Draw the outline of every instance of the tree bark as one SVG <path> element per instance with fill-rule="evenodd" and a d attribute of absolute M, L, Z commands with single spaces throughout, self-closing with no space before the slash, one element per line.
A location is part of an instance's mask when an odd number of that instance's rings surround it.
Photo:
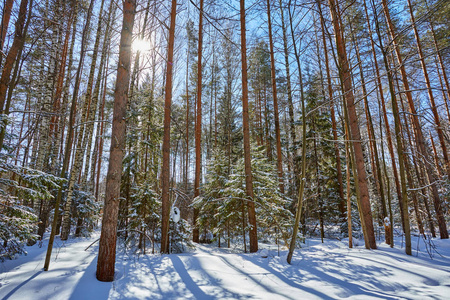
<path fill-rule="evenodd" d="M 287 98 L 288 102 L 289 124 L 289 131 L 291 139 L 291 151 L 287 151 L 291 156 L 290 160 L 293 165 L 294 175 L 294 181 L 291 185 L 295 188 L 292 190 L 296 191 L 297 183 L 297 178 L 296 174 L 298 173 L 298 168 L 295 162 L 295 155 L 292 153 L 295 148 L 296 137 L 294 121 L 294 109 L 292 91 L 290 70 L 289 63 L 289 58 L 287 38 L 286 28 L 284 18 L 284 14 L 281 0 L 279 0 L 280 7 L 281 21 L 282 30 L 283 38 L 283 46 L 285 63 L 286 73 Z"/>
<path fill-rule="evenodd" d="M 335 113 L 335 103 L 333 97 L 333 90 L 331 78 L 330 66 L 326 41 L 325 36 L 325 23 L 321 8 L 319 7 L 320 16 L 321 23 L 322 39 L 323 46 L 324 52 L 325 63 L 327 78 L 327 85 L 328 95 L 330 103 L 330 112 L 331 116 L 333 137 L 334 141 L 334 145 L 336 160 L 336 164 L 339 195 L 340 196 L 339 209 L 342 219 L 345 219 L 346 205 L 343 188 L 343 179 L 341 167 L 341 163 L 339 147 L 338 138 L 337 125 Z M 320 7 L 320 2 L 317 3 Z"/>
<path fill-rule="evenodd" d="M 194 193 L 194 197 L 198 197 L 200 194 L 200 186 L 201 166 L 202 152 L 201 148 L 202 122 L 202 62 L 203 40 L 203 9 L 204 1 L 200 0 L 199 24 L 198 39 L 198 50 L 197 73 L 197 108 L 195 132 L 195 139 L 196 157 L 195 170 Z M 194 227 L 193 232 L 193 242 L 199 243 L 199 229 L 196 223 L 198 216 L 198 209 L 194 207 L 193 224 Z"/>
<path fill-rule="evenodd" d="M 161 175 L 162 201 L 162 218 L 161 241 L 161 253 L 169 253 L 169 234 L 170 202 L 170 123 L 171 108 L 172 96 L 172 84 L 173 62 L 175 27 L 177 0 L 172 0 L 169 34 L 167 57 L 165 92 L 164 119 L 164 133 L 162 149 L 163 157 Z"/>
<path fill-rule="evenodd" d="M 272 91 L 274 110 L 275 132 L 276 138 L 277 160 L 277 167 L 278 171 L 279 183 L 280 192 L 284 194 L 284 185 L 283 173 L 282 154 L 281 145 L 280 128 L 279 115 L 278 102 L 276 82 L 276 78 L 275 71 L 276 73 L 275 65 L 274 50 L 272 32 L 271 10 L 270 7 L 270 0 L 267 0 L 268 29 L 269 37 L 270 56 L 271 64 L 271 81 Z"/>
<path fill-rule="evenodd" d="M 0 65 L 1 67 L 3 57 L 2 52 L 3 54 L 3 47 L 5 43 L 7 32 L 8 26 L 9 28 L 9 23 L 14 0 L 6 0 L 4 3 L 3 11 L 2 16 L 2 20 L 0 34 Z"/>
<path fill-rule="evenodd" d="M 119 52 L 119 59 L 114 100 L 113 122 L 109 164 L 106 182 L 106 186 L 105 203 L 103 215 L 96 276 L 99 281 L 112 281 L 114 278 L 114 272 L 117 234 L 117 226 L 120 190 L 120 185 L 122 169 L 123 152 L 125 145 L 126 121 L 126 113 L 130 75 L 132 34 L 136 10 L 136 0 L 126 0 L 123 4 L 123 20 Z"/>
<path fill-rule="evenodd" d="M 249 232 L 250 238 L 250 252 L 258 252 L 258 246 L 256 216 L 254 200 L 252 171 L 251 160 L 250 135 L 249 130 L 249 118 L 248 95 L 248 86 L 246 42 L 246 20 L 245 16 L 246 12 L 245 7 L 245 0 L 240 0 L 240 20 L 241 42 L 241 52 L 242 74 L 242 104 L 243 126 L 244 148 L 245 173 L 246 187 L 246 194 L 248 198 L 247 205 L 249 222 L 250 228 Z"/>
<path fill-rule="evenodd" d="M 289 0 L 288 8 L 289 14 L 289 20 L 290 26 L 293 42 L 294 48 L 294 52 L 296 59 L 299 72 L 300 85 L 301 97 L 302 125 L 302 159 L 301 172 L 299 177 L 300 183 L 297 201 L 297 206 L 294 223 L 292 237 L 289 247 L 289 251 L 287 257 L 287 263 L 291 264 L 292 259 L 294 251 L 296 246 L 296 242 L 300 220 L 302 213 L 303 206 L 304 190 L 306 182 L 306 140 L 306 113 L 305 100 L 303 90 L 303 82 L 300 62 L 300 58 L 298 53 L 296 43 L 294 37 L 294 29 L 291 10 L 291 0 Z"/>
<path fill-rule="evenodd" d="M 15 24 L 15 31 L 13 43 L 6 57 L 2 72 L 0 79 L 0 112 L 3 113 L 7 92 L 8 87 L 10 83 L 10 77 L 13 66 L 16 61 L 16 58 L 21 48 L 23 48 L 25 36 L 24 35 L 24 29 L 25 21 L 27 16 L 27 12 L 28 0 L 21 0 L 19 11 L 18 18 Z"/>
<path fill-rule="evenodd" d="M 367 228 L 367 236 L 370 248 L 377 249 L 373 226 L 368 187 L 367 176 L 364 161 L 364 156 L 361 143 L 362 143 L 356 110 L 351 79 L 351 72 L 349 66 L 344 40 L 337 8 L 335 0 L 329 0 L 331 17 L 335 32 L 335 36 L 337 49 L 340 75 L 342 82 L 345 101 L 347 102 L 348 114 L 350 125 L 350 134 L 353 142 L 353 146 L 355 157 L 357 173 L 356 172 L 360 190 L 362 216 L 363 216 L 365 224 Z"/>

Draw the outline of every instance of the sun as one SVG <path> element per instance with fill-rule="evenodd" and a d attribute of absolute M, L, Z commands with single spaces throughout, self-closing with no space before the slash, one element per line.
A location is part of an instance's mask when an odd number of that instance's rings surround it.
<path fill-rule="evenodd" d="M 150 41 L 141 39 L 137 39 L 132 42 L 132 50 L 133 52 L 137 52 L 138 51 L 142 53 L 145 52 L 149 52 L 151 49 L 151 45 Z"/>

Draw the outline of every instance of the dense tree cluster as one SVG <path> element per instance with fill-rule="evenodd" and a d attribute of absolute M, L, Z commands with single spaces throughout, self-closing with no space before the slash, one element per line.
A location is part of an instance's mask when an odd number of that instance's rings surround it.
<path fill-rule="evenodd" d="M 103 218 L 97 277 L 103 281 L 113 280 L 117 236 L 136 251 L 179 252 L 197 242 L 217 242 L 218 247 L 242 244 L 244 251 L 257 252 L 259 240 L 290 246 L 289 263 L 298 237 L 316 235 L 322 237 L 350 237 L 361 234 L 367 248 L 376 248 L 376 237 L 381 236 L 392 246 L 394 231 L 405 235 L 406 253 L 411 254 L 411 233 L 448 239 L 450 180 L 449 140 L 450 132 L 450 88 L 448 75 L 450 62 L 450 2 L 443 0 L 315 0 L 220 1 L 188 0 L 156 1 L 144 0 L 6 0 L 1 3 L 0 60 L 0 260 L 22 253 L 24 245 L 43 238 L 46 232 L 51 232 L 45 269 L 48 269 L 54 237 L 59 234 L 61 239 L 89 234 Z"/>

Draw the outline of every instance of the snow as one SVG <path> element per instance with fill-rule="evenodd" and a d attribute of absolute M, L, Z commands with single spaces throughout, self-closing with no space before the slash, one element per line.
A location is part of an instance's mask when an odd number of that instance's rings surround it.
<path fill-rule="evenodd" d="M 134 255 L 119 249 L 117 256 L 115 282 L 106 283 L 97 281 L 95 277 L 97 258 L 98 242 L 85 251 L 85 248 L 98 238 L 98 232 L 90 238 L 72 239 L 64 243 L 57 239 L 49 271 L 42 271 L 47 244 L 45 239 L 42 246 L 27 247 L 28 255 L 0 264 L 0 299 L 38 300 L 43 299 L 168 299 L 331 299 L 341 298 L 356 299 L 447 299 L 450 292 L 450 240 L 433 240 L 437 251 L 431 260 L 423 240 L 415 237 L 413 241 L 413 256 L 407 256 L 401 248 L 401 238 L 396 238 L 397 245 L 394 249 L 379 241 L 379 250 L 367 250 L 362 247 L 348 249 L 346 241 L 326 240 L 324 244 L 315 239 L 307 239 L 306 246 L 295 251 L 292 266 L 286 263 L 286 249 L 282 248 L 279 254 L 276 245 L 260 244 L 261 252 L 251 254 L 239 253 L 231 249 L 219 249 L 213 245 L 198 245 L 195 251 L 189 253 L 165 255 Z"/>

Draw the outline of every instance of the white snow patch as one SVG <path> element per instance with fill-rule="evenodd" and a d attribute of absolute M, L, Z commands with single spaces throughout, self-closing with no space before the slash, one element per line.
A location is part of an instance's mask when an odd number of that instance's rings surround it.
<path fill-rule="evenodd" d="M 220 249 L 212 245 L 197 245 L 195 252 L 167 255 L 145 255 L 137 256 L 118 251 L 117 256 L 115 281 L 108 283 L 97 281 L 95 276 L 97 260 L 98 243 L 85 251 L 86 247 L 98 238 L 98 233 L 91 238 L 70 240 L 64 243 L 57 238 L 49 271 L 43 272 L 47 240 L 41 249 L 37 245 L 27 248 L 28 255 L 0 264 L 0 299 L 36 300 L 61 299 L 200 299 L 314 299 L 332 298 L 367 299 L 446 299 L 450 293 L 450 240 L 433 240 L 439 255 L 435 252 L 432 260 L 429 256 L 423 240 L 415 237 L 413 241 L 413 256 L 407 256 L 401 248 L 401 239 L 397 238 L 395 248 L 380 242 L 379 250 L 367 250 L 362 247 L 349 249 L 345 241 L 326 240 L 323 245 L 319 239 L 309 239 L 306 246 L 295 251 L 291 265 L 286 263 L 287 250 L 283 248 L 279 255 L 274 246 L 253 254 L 235 253 L 229 249 Z"/>

